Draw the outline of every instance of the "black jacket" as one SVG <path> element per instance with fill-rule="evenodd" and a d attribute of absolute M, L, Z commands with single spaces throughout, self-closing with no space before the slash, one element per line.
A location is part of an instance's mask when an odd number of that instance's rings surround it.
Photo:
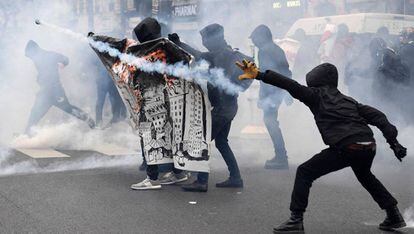
<path fill-rule="evenodd" d="M 211 52 L 201 52 L 182 42 L 181 42 L 176 45 L 178 45 L 191 54 L 198 60 L 201 59 L 205 60 L 210 63 L 210 67 L 214 68 L 222 68 L 226 76 L 230 78 L 230 82 L 239 86 L 243 88 L 243 82 L 238 79 L 239 75 L 243 72 L 235 66 L 236 59 L 237 55 L 241 53 L 234 50 L 229 46 L 225 46 L 222 50 Z M 218 87 L 212 85 L 208 85 L 208 94 L 211 104 L 214 108 L 214 112 L 215 112 L 227 115 L 227 112 L 234 115 L 237 111 L 237 102 L 238 94 L 229 94 L 225 92 Z M 244 57 L 248 58 L 247 56 Z"/>
<path fill-rule="evenodd" d="M 280 47 L 271 41 L 259 49 L 258 54 L 258 59 L 260 68 L 264 70 L 272 70 L 277 72 L 287 77 L 291 77 L 292 73 L 289 69 L 289 65 L 284 52 Z M 274 99 L 275 105 L 278 106 L 282 101 L 286 93 L 282 90 L 269 84 L 262 83 L 260 84 L 259 99 L 259 107 L 266 108 L 267 99 Z"/>
<path fill-rule="evenodd" d="M 53 89 L 58 86 L 62 86 L 59 78 L 59 64 L 63 64 L 65 66 L 69 64 L 69 59 L 65 56 L 61 54 L 55 52 L 44 50 L 39 47 L 30 52 L 30 58 L 34 63 L 38 72 L 37 80 L 42 89 Z"/>
<path fill-rule="evenodd" d="M 324 143 L 333 147 L 342 147 L 352 143 L 363 142 L 374 142 L 373 133 L 368 124 L 373 125 L 379 128 L 389 143 L 395 142 L 398 133 L 396 128 L 389 122 L 384 114 L 375 108 L 361 104 L 349 97 L 344 95 L 337 89 L 338 79 L 338 74 L 335 66 L 328 64 L 323 64 L 318 66 L 306 75 L 306 79 L 308 87 L 302 85 L 278 73 L 269 70 L 264 73 L 259 73 L 258 79 L 264 82 L 281 88 L 286 90 L 295 98 L 299 100 L 309 107 L 314 116 L 318 128 L 322 136 Z"/>
<path fill-rule="evenodd" d="M 411 85 L 414 85 L 413 78 L 414 80 L 414 41 L 410 41 L 409 43 L 405 44 L 402 45 L 399 52 L 400 57 L 402 62 L 406 67 L 410 69 L 410 79 Z"/>

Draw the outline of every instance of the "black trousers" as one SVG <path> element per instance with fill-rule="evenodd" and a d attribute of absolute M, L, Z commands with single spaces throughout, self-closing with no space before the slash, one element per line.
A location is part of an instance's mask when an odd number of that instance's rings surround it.
<path fill-rule="evenodd" d="M 62 87 L 57 85 L 56 87 L 47 89 L 42 89 L 37 94 L 34 105 L 33 105 L 25 131 L 25 133 L 29 133 L 31 127 L 36 125 L 46 114 L 52 106 L 55 106 L 67 113 L 81 120 L 86 121 L 90 118 L 88 114 L 79 108 L 71 104 L 70 104 Z"/>
<path fill-rule="evenodd" d="M 237 110 L 233 113 L 232 113 L 227 116 L 225 115 L 218 115 L 212 114 L 212 140 L 215 140 L 215 146 L 219 151 L 223 158 L 227 166 L 230 173 L 230 178 L 235 179 L 241 178 L 240 172 L 236 158 L 228 143 L 228 138 L 231 128 L 231 124 Z M 203 172 L 199 172 L 197 179 L 199 183 L 207 184 L 208 182 L 209 173 Z"/>
<path fill-rule="evenodd" d="M 148 177 L 152 180 L 156 180 L 158 179 L 159 171 L 159 167 L 162 165 L 147 165 L 146 172 Z M 173 166 L 172 165 L 172 170 L 174 174 L 178 174 L 182 172 L 182 170 L 178 169 Z M 164 165 L 168 165 L 166 164 L 161 164 Z"/>
<path fill-rule="evenodd" d="M 121 121 L 126 118 L 126 108 L 114 84 L 110 81 L 112 83 L 106 82 L 108 83 L 100 82 L 102 83 L 97 83 L 97 92 L 96 111 L 96 123 L 97 125 L 101 124 L 104 105 L 106 96 L 108 95 L 109 100 L 111 104 L 112 118 L 111 123 L 115 123 Z"/>
<path fill-rule="evenodd" d="M 361 184 L 370 194 L 380 207 L 382 210 L 393 206 L 397 204 L 396 199 L 391 195 L 377 178 L 372 174 L 371 169 L 372 163 L 375 156 L 375 149 L 361 150 L 342 150 L 334 148 L 329 148 L 324 150 L 299 166 L 296 173 L 296 177 L 291 199 L 290 210 L 296 212 L 304 212 L 307 208 L 310 189 L 314 180 L 324 175 L 347 167 L 351 167 L 358 180 Z"/>

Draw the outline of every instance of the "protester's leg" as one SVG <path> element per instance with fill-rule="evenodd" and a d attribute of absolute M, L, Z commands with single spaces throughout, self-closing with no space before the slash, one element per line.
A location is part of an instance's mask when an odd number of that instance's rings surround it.
<path fill-rule="evenodd" d="M 273 145 L 275 153 L 273 158 L 265 162 L 265 169 L 287 169 L 289 168 L 286 149 L 285 148 L 285 144 L 281 130 L 279 126 L 278 115 L 278 106 L 274 107 L 264 109 L 264 122 L 271 138 Z"/>
<path fill-rule="evenodd" d="M 182 186 L 182 188 L 184 191 L 195 192 L 207 192 L 208 190 L 208 181 L 209 173 L 203 172 L 198 172 L 197 179 L 197 180 L 190 184 L 186 184 Z"/>
<path fill-rule="evenodd" d="M 138 183 L 134 184 L 131 185 L 131 189 L 138 190 L 146 190 L 161 189 L 161 185 L 158 179 L 158 165 L 147 165 L 147 169 L 146 170 L 147 174 L 147 178 L 146 178 L 142 181 Z"/>
<path fill-rule="evenodd" d="M 107 89 L 102 85 L 98 85 L 97 83 L 97 99 L 95 108 L 96 116 L 96 120 L 95 118 L 96 123 L 98 126 L 101 125 L 102 121 L 103 109 L 107 92 Z"/>
<path fill-rule="evenodd" d="M 215 137 L 215 144 L 217 149 L 218 149 L 222 156 L 227 166 L 230 173 L 230 178 L 233 179 L 240 179 L 241 177 L 238 165 L 235 156 L 228 143 L 228 136 L 230 131 L 231 125 L 231 121 L 229 121 L 218 123 L 213 121 L 213 127 L 214 129 L 214 124 L 218 125 L 222 125 L 221 130 L 222 131 L 219 131 Z"/>
<path fill-rule="evenodd" d="M 291 215 L 289 219 L 274 229 L 274 233 L 285 233 L 290 232 L 301 233 L 304 231 L 303 222 L 303 214 L 307 208 L 310 189 L 314 180 L 328 173 L 339 170 L 350 165 L 349 159 L 339 151 L 334 149 L 329 148 L 316 155 L 306 162 L 300 165 L 297 170 L 294 187 L 292 194 L 291 203 L 290 205 Z"/>
<path fill-rule="evenodd" d="M 109 98 L 111 103 L 112 117 L 111 123 L 115 123 L 121 121 L 126 118 L 126 108 L 121 98 L 117 89 L 114 84 L 110 84 L 109 93 Z"/>
<path fill-rule="evenodd" d="M 158 180 L 158 174 L 159 176 L 158 169 L 158 165 L 147 165 L 146 171 L 148 178 L 150 178 L 152 180 Z"/>
<path fill-rule="evenodd" d="M 377 202 L 381 209 L 385 210 L 387 215 L 385 220 L 379 225 L 380 229 L 389 230 L 396 228 L 400 228 L 406 226 L 406 224 L 397 206 L 397 200 L 391 195 L 380 181 L 372 174 L 371 169 L 372 163 L 375 156 L 375 150 L 368 150 L 364 151 L 357 152 L 352 155 L 352 159 L 351 166 L 358 180 L 361 184 L 371 195 L 376 202 Z"/>
<path fill-rule="evenodd" d="M 271 138 L 274 147 L 275 153 L 275 157 L 286 161 L 287 159 L 287 152 L 285 148 L 285 144 L 281 129 L 280 128 L 278 118 L 278 107 L 273 107 L 264 110 L 264 122 L 267 129 Z"/>
<path fill-rule="evenodd" d="M 208 184 L 209 174 L 210 173 L 204 172 L 198 172 L 197 179 L 197 181 L 201 184 Z"/>
<path fill-rule="evenodd" d="M 31 110 L 31 111 L 27 125 L 25 130 L 25 134 L 29 134 L 31 127 L 36 125 L 44 116 L 48 111 L 52 105 L 52 103 L 48 99 L 47 95 L 43 95 L 42 93 L 38 93 L 36 97 L 35 102 Z"/>
<path fill-rule="evenodd" d="M 313 182 L 320 177 L 327 174 L 344 168 L 350 165 L 349 159 L 344 155 L 337 150 L 330 148 L 324 150 L 318 154 L 314 156 L 309 160 L 302 164 L 297 168 L 296 176 L 293 190 L 291 198 L 290 210 L 293 212 L 305 212 L 308 202 L 309 193 Z"/>
<path fill-rule="evenodd" d="M 55 103 L 54 104 L 55 106 L 69 114 L 70 114 L 75 117 L 86 122 L 90 126 L 88 127 L 93 128 L 95 127 L 95 123 L 91 117 L 85 112 L 79 108 L 70 104 L 65 94 L 63 93 L 60 95 L 59 95 Z"/>
<path fill-rule="evenodd" d="M 375 156 L 375 151 L 365 151 L 364 155 L 359 154 L 355 155 L 351 163 L 352 170 L 353 170 L 358 180 L 361 184 L 370 194 L 376 202 L 377 202 L 381 209 L 386 209 L 397 205 L 396 199 L 391 195 L 380 181 L 372 174 L 371 169 L 372 163 Z"/>

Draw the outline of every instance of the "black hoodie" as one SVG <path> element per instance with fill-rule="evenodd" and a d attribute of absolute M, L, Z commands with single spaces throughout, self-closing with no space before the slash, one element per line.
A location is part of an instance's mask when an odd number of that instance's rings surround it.
<path fill-rule="evenodd" d="M 37 80 L 39 85 L 44 89 L 56 89 L 57 85 L 59 88 L 61 85 L 59 78 L 59 63 L 65 66 L 69 64 L 69 59 L 65 56 L 61 54 L 52 51 L 48 51 L 43 49 L 39 47 L 37 43 L 31 40 L 27 44 L 25 49 L 25 53 L 27 57 L 31 59 L 34 63 L 37 69 L 38 73 Z"/>
<path fill-rule="evenodd" d="M 325 63 L 316 67 L 306 75 L 306 80 L 308 87 L 300 84 L 295 81 L 275 72 L 269 70 L 264 73 L 259 73 L 258 79 L 264 82 L 286 90 L 295 98 L 299 100 L 309 107 L 314 116 L 318 128 L 322 136 L 324 143 L 332 147 L 338 147 L 340 148 L 352 143 L 363 142 L 374 142 L 373 133 L 368 124 L 373 125 L 379 128 L 389 143 L 395 142 L 398 133 L 396 128 L 389 122 L 384 114 L 375 108 L 361 104 L 349 97 L 344 95 L 337 89 L 338 81 L 338 73 L 336 67 L 331 64 Z"/>

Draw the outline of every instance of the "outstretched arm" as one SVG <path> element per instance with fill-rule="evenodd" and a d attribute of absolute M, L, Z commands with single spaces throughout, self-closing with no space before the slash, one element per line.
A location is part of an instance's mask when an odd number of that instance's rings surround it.
<path fill-rule="evenodd" d="M 395 142 L 398 134 L 398 132 L 395 126 L 390 123 L 384 113 L 371 106 L 360 104 L 358 104 L 358 110 L 360 115 L 366 120 L 368 124 L 375 126 L 379 129 L 380 129 L 389 144 L 390 143 Z"/>
<path fill-rule="evenodd" d="M 236 63 L 245 73 L 238 78 L 241 79 L 254 79 L 261 80 L 266 83 L 274 86 L 278 87 L 287 91 L 295 98 L 299 100 L 307 105 L 312 105 L 317 99 L 316 90 L 302 85 L 295 81 L 283 75 L 273 71 L 268 70 L 264 73 L 260 72 L 254 63 L 244 60 L 243 63 L 238 62 Z"/>
<path fill-rule="evenodd" d="M 317 96 L 314 90 L 308 87 L 304 86 L 293 80 L 283 75 L 273 71 L 268 70 L 264 73 L 260 72 L 256 78 L 256 79 L 261 80 L 266 83 L 284 89 L 289 92 L 291 96 L 297 99 L 306 104 L 311 104 L 315 101 Z"/>
<path fill-rule="evenodd" d="M 196 49 L 181 41 L 177 33 L 173 33 L 168 35 L 168 39 L 173 42 L 180 47 L 195 57 L 196 61 L 197 60 L 201 59 L 203 52 L 200 51 Z"/>
<path fill-rule="evenodd" d="M 360 115 L 366 120 L 368 124 L 375 126 L 380 129 L 390 146 L 398 160 L 402 161 L 402 160 L 406 155 L 406 148 L 399 144 L 397 140 L 398 131 L 396 127 L 389 122 L 385 114 L 373 107 L 366 105 L 358 104 L 358 110 Z"/>

